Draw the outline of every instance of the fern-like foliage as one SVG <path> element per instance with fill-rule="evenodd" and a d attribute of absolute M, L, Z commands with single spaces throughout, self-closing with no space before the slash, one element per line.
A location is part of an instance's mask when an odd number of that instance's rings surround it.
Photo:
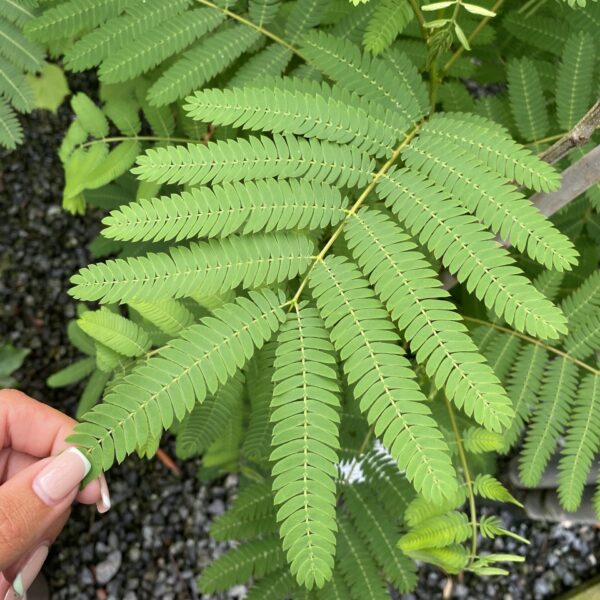
<path fill-rule="evenodd" d="M 464 513 L 456 512 L 453 512 L 438 516 L 433 517 L 422 522 L 400 539 L 399 545 L 402 550 L 406 552 L 411 552 L 421 550 L 425 548 L 443 547 L 459 543 L 465 541 L 470 535 L 471 531 L 467 517 Z"/>
<path fill-rule="evenodd" d="M 137 167 L 132 171 L 142 179 L 159 183 L 195 184 L 230 182 L 272 177 L 285 178 L 306 178 L 312 181 L 334 184 L 340 187 L 365 184 L 370 177 L 374 163 L 368 156 L 354 148 L 289 136 L 274 135 L 272 139 L 266 137 L 214 142 L 207 145 L 174 146 L 154 149 L 139 157 Z"/>
<path fill-rule="evenodd" d="M 293 310 L 279 333 L 273 377 L 274 386 L 271 404 L 273 425 L 272 439 L 273 451 L 271 455 L 274 497 L 274 502 L 280 506 L 277 517 L 281 524 L 281 534 L 292 573 L 296 575 L 299 582 L 310 589 L 315 585 L 320 588 L 331 576 L 334 562 L 336 489 L 339 409 L 336 363 L 333 350 L 325 325 L 314 308 L 300 306 Z"/>
<path fill-rule="evenodd" d="M 491 456 L 515 442 L 533 410 L 521 471 L 528 481 L 536 482 L 565 430 L 560 493 L 566 506 L 574 506 L 598 446 L 595 400 L 597 368 L 589 362 L 600 335 L 598 283 L 594 275 L 567 299 L 561 286 L 573 288 L 596 267 L 587 236 L 596 215 L 587 203 L 585 234 L 580 215 L 547 220 L 528 199 L 529 191 L 554 192 L 560 187 L 559 172 L 536 156 L 559 127 L 570 127 L 590 106 L 588 74 L 594 71 L 589 29 L 556 20 L 556 7 L 545 9 L 539 23 L 510 14 L 501 20 L 463 2 L 457 17 L 427 28 L 411 14 L 409 1 L 372 0 L 355 9 L 349 3 L 317 0 L 175 3 L 169 11 L 159 1 L 69 0 L 46 10 L 29 28 L 42 40 L 64 25 L 72 42 L 65 63 L 76 70 L 97 66 L 102 85 L 98 104 L 79 94 L 72 101 L 76 117 L 60 150 L 66 173 L 65 206 L 79 212 L 89 203 L 110 211 L 95 249 L 103 258 L 73 277 L 72 296 L 103 305 L 80 317 L 78 344 L 88 356 L 63 381 L 93 371 L 86 412 L 71 441 L 81 446 L 93 463 L 91 478 L 133 452 L 152 455 L 164 429 L 175 429 L 179 456 L 201 455 L 200 478 L 239 471 L 243 485 L 233 510 L 214 524 L 214 535 L 241 543 L 203 572 L 198 585 L 208 595 L 253 578 L 249 598 L 387 598 L 389 586 L 406 592 L 415 584 L 414 560 L 426 560 L 452 573 L 465 569 L 486 575 L 501 573 L 496 563 L 518 559 L 501 555 L 475 556 L 467 548 L 479 536 L 509 535 L 497 519 L 459 512 L 468 498 L 471 511 L 476 497 L 516 502 L 497 480 L 484 472 Z M 508 94 L 474 101 L 458 78 L 508 80 Z M 444 268 L 461 286 L 450 295 L 438 278 Z M 476 61 L 457 51 L 456 36 L 470 39 Z M 528 39 L 540 51 L 523 58 Z M 95 404 L 104 386 L 104 403 Z"/>
<path fill-rule="evenodd" d="M 234 376 L 213 395 L 206 398 L 204 402 L 195 406 L 191 413 L 182 421 L 177 437 L 177 455 L 184 460 L 201 454 L 209 449 L 212 443 L 224 434 L 235 412 L 240 410 L 241 399 L 244 389 L 244 383 L 242 377 Z"/>
<path fill-rule="evenodd" d="M 557 76 L 556 100 L 557 104 L 557 114 L 559 125 L 566 131 L 573 127 L 585 113 L 589 106 L 592 93 L 592 81 L 596 49 L 591 36 L 584 32 L 570 36 L 566 43 L 560 67 Z"/>
<path fill-rule="evenodd" d="M 370 493 L 370 487 L 364 483 L 346 487 L 344 493 L 347 509 L 360 535 L 367 543 L 368 548 L 388 579 L 401 592 L 412 590 L 416 582 L 414 563 L 406 557 L 396 545 L 397 537 L 393 513 L 387 513 L 382 505 L 374 495 Z"/>
<path fill-rule="evenodd" d="M 448 295 L 439 287 L 435 274 L 407 235 L 388 218 L 382 214 L 363 209 L 348 223 L 348 242 L 360 266 L 369 274 L 371 282 L 385 303 L 390 314 L 404 334 L 419 362 L 425 362 L 428 374 L 439 387 L 446 386 L 448 396 L 469 415 L 493 430 L 499 430 L 511 414 L 509 403 L 491 370 L 485 363 L 466 333 L 466 327 L 460 325 L 460 319 L 446 299 Z M 433 323 L 428 315 L 428 310 L 436 310 L 436 319 Z M 451 339 L 446 337 L 444 331 L 452 331 Z M 460 354 L 452 350 L 460 345 Z"/>
<path fill-rule="evenodd" d="M 347 203 L 337 188 L 324 183 L 314 183 L 304 180 L 285 180 L 263 179 L 255 182 L 227 184 L 220 186 L 194 188 L 188 192 L 149 200 L 145 199 L 123 206 L 104 219 L 104 236 L 122 241 L 173 241 L 202 237 L 224 237 L 238 232 L 242 234 L 300 229 L 318 230 L 339 223 L 344 217 L 344 209 Z"/>
<path fill-rule="evenodd" d="M 533 62 L 527 58 L 513 60 L 508 66 L 507 73 L 511 106 L 520 135 L 526 140 L 537 140 L 546 136 L 549 129 L 549 123 L 547 110 L 538 73 Z"/>
<path fill-rule="evenodd" d="M 311 261 L 313 245 L 308 236 L 289 234 L 269 234 L 255 237 L 230 237 L 216 243 L 208 242 L 173 248 L 169 254 L 160 253 L 146 257 L 112 260 L 100 265 L 92 265 L 73 278 L 73 295 L 80 300 L 98 300 L 109 303 L 186 297 L 201 289 L 204 294 L 219 294 L 243 285 L 247 288 L 254 288 L 291 279 L 304 270 Z"/>
<path fill-rule="evenodd" d="M 355 393 L 361 397 L 361 407 L 394 457 L 404 469 L 417 490 L 433 501 L 452 493 L 455 476 L 444 444 L 433 420 L 428 415 L 424 403 L 425 399 L 413 379 L 409 364 L 404 357 L 393 325 L 384 308 L 356 267 L 341 257 L 327 259 L 316 267 L 311 274 L 311 283 L 319 310 L 331 334 L 336 350 L 345 358 L 344 367 L 349 383 L 356 383 Z"/>
<path fill-rule="evenodd" d="M 100 311 L 87 311 L 78 321 L 79 327 L 90 337 L 113 351 L 128 357 L 135 357 L 143 354 L 150 348 L 150 339 L 144 330 L 131 321 L 103 307 Z"/>
<path fill-rule="evenodd" d="M 155 356 L 142 364 L 115 386 L 103 402 L 85 415 L 85 421 L 70 438 L 72 442 L 87 448 L 95 464 L 92 476 L 101 469 L 109 469 L 115 460 L 121 461 L 138 447 L 144 444 L 150 435 L 155 436 L 172 425 L 174 418 L 180 420 L 210 393 L 214 392 L 234 375 L 269 338 L 283 319 L 282 298 L 273 292 L 250 293 L 250 299 L 243 298 L 216 310 L 213 317 L 208 318 L 208 324 L 200 323 L 186 329 Z M 216 336 L 211 334 L 210 323 L 219 328 Z"/>
<path fill-rule="evenodd" d="M 361 151 L 373 154 L 377 157 L 391 154 L 394 143 L 406 128 L 406 122 L 389 111 L 383 111 L 379 105 L 357 102 L 358 106 L 335 100 L 336 90 L 321 89 L 322 95 L 293 93 L 286 90 L 247 87 L 242 89 L 224 90 L 209 90 L 198 92 L 188 100 L 187 110 L 192 118 L 211 122 L 217 125 L 234 125 L 245 129 L 269 131 L 277 133 L 284 132 L 355 146 Z M 323 94 L 330 97 L 327 102 L 323 102 Z"/>
<path fill-rule="evenodd" d="M 44 59 L 43 49 L 25 37 L 22 30 L 35 16 L 37 2 L 28 2 L 24 0 L 4 0 L 0 4 L 0 145 L 10 150 L 14 148 L 23 141 L 23 132 L 16 113 L 29 113 L 34 108 L 34 96 L 27 75 L 41 71 Z"/>
<path fill-rule="evenodd" d="M 364 35 L 363 42 L 366 49 L 376 55 L 389 48 L 394 41 L 412 19 L 414 15 L 412 8 L 407 0 L 380 0 L 375 8 L 372 16 L 369 21 Z"/>
<path fill-rule="evenodd" d="M 284 557 L 279 540 L 277 536 L 272 536 L 268 538 L 250 541 L 242 546 L 231 551 L 206 569 L 199 579 L 199 586 L 208 594 L 226 590 L 238 583 L 243 583 L 251 577 L 261 577 L 275 571 L 283 566 Z"/>

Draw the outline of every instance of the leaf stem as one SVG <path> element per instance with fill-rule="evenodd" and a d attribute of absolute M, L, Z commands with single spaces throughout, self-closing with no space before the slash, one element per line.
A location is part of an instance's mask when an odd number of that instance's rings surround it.
<path fill-rule="evenodd" d="M 536 339 L 511 329 L 487 321 L 472 317 L 462 315 L 463 319 L 477 324 L 486 326 L 508 334 L 512 335 L 530 343 L 537 345 L 544 349 L 561 357 L 596 375 L 600 375 L 600 369 L 596 369 L 585 362 L 581 361 L 558 349 L 548 345 Z"/>
<path fill-rule="evenodd" d="M 195 0 L 199 3 L 217 10 L 229 17 L 247 26 L 252 28 L 286 48 L 306 62 L 308 61 L 297 48 L 287 42 L 282 38 L 270 31 L 246 18 L 226 8 L 222 8 L 209 0 Z"/>
<path fill-rule="evenodd" d="M 423 14 L 417 1 L 418 0 L 408 0 L 411 6 L 416 18 L 423 38 L 426 42 L 428 37 L 427 31 L 425 27 L 425 19 Z"/>
<path fill-rule="evenodd" d="M 155 136 L 136 136 L 117 136 L 100 138 L 79 145 L 78 147 L 81 148 L 88 147 L 98 143 L 105 143 L 129 141 L 135 140 L 136 141 L 161 141 L 181 143 L 201 143 L 200 141 L 186 138 Z"/>
<path fill-rule="evenodd" d="M 453 54 L 440 71 L 440 82 L 448 71 L 456 61 L 464 52 L 465 48 L 461 45 Z M 481 31 L 493 17 L 485 16 L 478 24 L 468 37 L 469 46 L 473 40 L 478 36 Z M 504 0 L 497 0 L 491 9 L 492 12 L 497 13 L 504 2 Z"/>
<path fill-rule="evenodd" d="M 540 139 L 529 142 L 523 145 L 526 146 L 535 146 L 541 144 L 547 143 L 561 139 L 564 136 L 568 134 L 568 132 L 566 133 L 562 133 L 550 136 Z"/>
<path fill-rule="evenodd" d="M 389 159 L 386 162 L 374 175 L 371 181 L 353 205 L 347 212 L 345 217 L 332 234 L 327 242 L 315 258 L 299 286 L 295 294 L 290 301 L 293 307 L 299 300 L 302 293 L 308 282 L 309 276 L 316 264 L 324 258 L 342 232 L 345 225 L 349 218 L 355 214 L 379 181 L 387 172 L 397 159 L 402 151 L 412 140 L 423 123 L 423 121 L 416 125 L 410 133 L 406 135 L 404 139 L 393 152 Z"/>
<path fill-rule="evenodd" d="M 453 432 L 456 440 L 459 457 L 465 479 L 469 504 L 471 526 L 472 528 L 471 553 L 469 564 L 472 564 L 476 557 L 477 553 L 477 547 L 478 525 L 477 521 L 475 497 L 473 491 L 473 484 L 465 452 L 453 409 L 446 395 L 444 393 L 444 399 L 449 416 Z"/>

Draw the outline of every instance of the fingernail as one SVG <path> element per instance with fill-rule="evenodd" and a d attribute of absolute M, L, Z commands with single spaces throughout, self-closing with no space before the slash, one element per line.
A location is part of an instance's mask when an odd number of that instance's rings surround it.
<path fill-rule="evenodd" d="M 91 468 L 90 461 L 77 449 L 72 447 L 56 457 L 38 474 L 33 483 L 33 489 L 36 494 L 45 504 L 52 506 L 60 502 L 79 485 Z"/>
<path fill-rule="evenodd" d="M 42 545 L 35 550 L 25 563 L 13 582 L 11 587 L 5 596 L 3 600 L 24 600 L 27 589 L 30 587 L 40 571 L 48 554 L 49 549 L 47 545 Z"/>
<path fill-rule="evenodd" d="M 103 474 L 100 478 L 100 482 L 101 500 L 96 504 L 98 512 L 102 514 L 107 512 L 111 507 L 111 503 L 109 491 L 107 483 Z"/>

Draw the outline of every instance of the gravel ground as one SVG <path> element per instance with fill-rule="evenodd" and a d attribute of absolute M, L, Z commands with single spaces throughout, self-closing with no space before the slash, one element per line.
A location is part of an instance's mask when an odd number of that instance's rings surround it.
<path fill-rule="evenodd" d="M 208 486 L 196 482 L 194 464 L 181 465 L 184 477 L 178 478 L 157 461 L 144 462 L 132 458 L 109 473 L 114 509 L 100 518 L 90 507 L 75 507 L 72 518 L 53 549 L 45 567 L 54 599 L 90 600 L 202 599 L 195 587 L 195 575 L 226 547 L 211 540 L 207 532 L 211 518 L 224 511 L 236 489 L 236 477 Z M 72 415 L 78 395 L 77 390 L 49 390 L 44 383 L 47 376 L 73 359 L 74 354 L 65 337 L 65 322 L 74 315 L 75 306 L 66 293 L 69 275 L 88 262 L 86 246 L 97 230 L 97 215 L 73 217 L 60 210 L 62 170 L 55 151 L 71 117 L 68 108 L 62 106 L 57 115 L 37 112 L 25 119 L 26 143 L 11 155 L 0 156 L 0 338 L 33 349 L 19 375 L 24 391 Z M 526 563 L 514 566 L 509 577 L 483 580 L 471 577 L 449 581 L 447 577 L 432 568 L 423 568 L 419 588 L 405 600 L 452 598 L 470 600 L 547 600 L 596 574 L 600 548 L 600 532 L 593 527 L 546 525 L 515 518 L 514 513 L 505 512 L 505 525 L 533 542 L 527 549 L 510 540 L 482 546 L 487 551 L 525 553 Z M 86 89 L 90 84 L 76 78 L 71 82 L 72 90 Z M 237 598 L 243 590 L 235 589 L 224 597 Z"/>

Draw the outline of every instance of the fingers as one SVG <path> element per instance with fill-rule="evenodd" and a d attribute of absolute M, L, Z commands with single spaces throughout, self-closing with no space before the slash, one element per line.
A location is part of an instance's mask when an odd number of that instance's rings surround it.
<path fill-rule="evenodd" d="M 13 598 L 15 595 L 7 595 L 9 591 L 18 593 L 22 596 L 27 590 L 41 569 L 47 553 L 46 550 L 55 540 L 65 525 L 70 515 L 70 508 L 56 518 L 46 531 L 41 535 L 33 550 L 18 561 L 4 570 L 0 577 L 0 599 Z"/>
<path fill-rule="evenodd" d="M 33 548 L 43 532 L 47 531 L 52 524 L 61 514 L 65 513 L 77 494 L 79 485 L 89 470 L 90 464 L 80 451 L 72 448 L 54 457 L 40 461 L 20 472 L 0 487 L 0 570 L 3 571 Z"/>
<path fill-rule="evenodd" d="M 36 457 L 43 458 L 56 453 L 69 446 L 64 440 L 71 433 L 76 421 L 54 409 L 37 401 L 22 393 L 15 390 L 0 390 L 0 448 L 10 447 L 15 450 Z"/>
<path fill-rule="evenodd" d="M 3 471 L 3 461 L 7 462 L 12 469 L 17 470 L 12 460 L 20 461 L 23 465 L 28 460 L 23 458 L 14 459 L 12 454 L 6 455 L 7 449 L 34 457 L 45 458 L 69 447 L 65 439 L 72 431 L 76 421 L 48 406 L 43 404 L 16 390 L 0 390 L 0 476 Z M 96 504 L 99 512 L 105 513 L 111 506 L 106 478 L 102 477 L 89 483 L 77 496 L 78 501 L 87 504 Z M 10 478 L 5 475 L 4 480 Z"/>

